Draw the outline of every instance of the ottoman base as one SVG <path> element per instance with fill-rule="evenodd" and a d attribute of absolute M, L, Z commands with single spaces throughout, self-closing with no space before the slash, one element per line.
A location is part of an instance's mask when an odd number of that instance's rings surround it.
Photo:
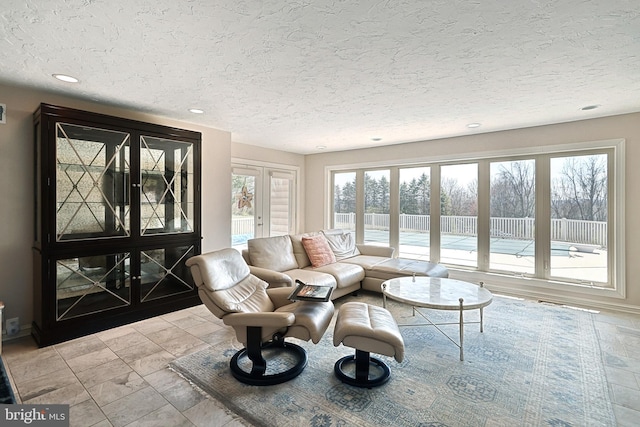
<path fill-rule="evenodd" d="M 376 387 L 385 384 L 390 379 L 390 369 L 382 360 L 370 356 L 370 353 L 356 349 L 356 354 L 343 357 L 336 362 L 334 366 L 334 372 L 337 378 L 347 384 L 358 387 L 369 388 Z M 345 365 L 355 363 L 355 376 L 351 376 L 345 373 Z M 381 371 L 379 374 L 371 378 L 369 376 L 371 372 L 376 370 Z"/>

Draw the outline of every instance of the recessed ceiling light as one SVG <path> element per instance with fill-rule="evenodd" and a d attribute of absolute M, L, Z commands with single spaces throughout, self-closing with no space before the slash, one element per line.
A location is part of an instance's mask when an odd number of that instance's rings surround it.
<path fill-rule="evenodd" d="M 481 126 L 481 124 L 479 123 L 471 123 L 466 126 L 469 128 L 477 128 Z"/>
<path fill-rule="evenodd" d="M 53 74 L 52 76 L 57 79 L 68 83 L 77 83 L 80 81 L 76 78 L 68 75 L 60 74 Z"/>
<path fill-rule="evenodd" d="M 189 109 L 190 112 L 196 114 L 203 114 L 204 112 L 204 110 L 195 108 L 193 108 Z"/>
<path fill-rule="evenodd" d="M 599 107 L 599 105 L 587 105 L 589 106 L 582 107 L 581 110 L 583 111 L 587 111 L 595 109 Z"/>
<path fill-rule="evenodd" d="M 373 140 L 371 141 L 378 142 L 382 140 L 382 138 L 380 137 L 374 137 L 370 139 Z"/>
<path fill-rule="evenodd" d="M 323 150 L 327 148 L 327 147 L 323 145 L 320 145 L 316 146 L 316 149 L 321 150 Z"/>

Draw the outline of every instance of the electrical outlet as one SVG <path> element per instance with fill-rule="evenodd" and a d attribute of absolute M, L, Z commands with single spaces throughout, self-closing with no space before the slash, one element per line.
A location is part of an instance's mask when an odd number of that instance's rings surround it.
<path fill-rule="evenodd" d="M 18 317 L 14 318 L 8 319 L 6 321 L 6 331 L 7 335 L 14 335 L 18 334 L 20 330 L 20 326 L 19 319 Z"/>

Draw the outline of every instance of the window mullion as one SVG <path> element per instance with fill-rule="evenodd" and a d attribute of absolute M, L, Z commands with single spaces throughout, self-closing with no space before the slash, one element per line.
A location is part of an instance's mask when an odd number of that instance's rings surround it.
<path fill-rule="evenodd" d="M 607 243 L 607 254 L 608 258 L 607 263 L 607 279 L 609 284 L 619 283 L 623 281 L 616 278 L 616 272 L 620 271 L 624 271 L 624 267 L 620 268 L 616 268 L 616 258 L 614 255 L 616 251 L 615 241 L 620 224 L 624 224 L 624 220 L 616 217 L 616 207 L 620 206 L 616 201 L 616 187 L 615 183 L 619 180 L 615 173 L 620 170 L 624 170 L 623 166 L 616 170 L 615 164 L 616 164 L 613 150 L 607 150 Z M 618 257 L 623 261 L 625 257 Z M 621 233 L 622 238 L 624 238 L 624 233 Z M 620 182 L 624 182 L 623 178 Z M 618 175 L 621 177 L 624 175 Z"/>
<path fill-rule="evenodd" d="M 550 277 L 551 237 L 551 195 L 550 156 L 537 156 L 536 161 L 535 174 L 536 178 L 535 189 L 536 194 L 535 247 L 535 277 L 546 279 Z"/>
<path fill-rule="evenodd" d="M 478 269 L 482 271 L 488 271 L 490 263 L 489 259 L 490 247 L 490 163 L 488 160 L 478 161 L 478 252 Z"/>
<path fill-rule="evenodd" d="M 364 191 L 365 180 L 364 178 L 365 174 L 364 170 L 360 169 L 356 171 L 356 217 L 355 232 L 356 242 L 360 243 L 364 242 L 364 222 L 365 189 Z"/>
<path fill-rule="evenodd" d="M 435 164 L 431 167 L 430 196 L 431 200 L 430 207 L 430 261 L 436 263 L 440 262 L 440 256 L 441 252 L 440 248 L 441 236 L 440 227 L 441 205 L 440 207 L 441 193 L 440 184 L 441 178 L 441 167 L 439 164 Z"/>
<path fill-rule="evenodd" d="M 389 212 L 390 218 L 389 224 L 390 228 L 389 233 L 389 245 L 397 249 L 398 253 L 400 252 L 399 227 L 400 202 L 399 177 L 399 167 L 392 167 L 390 170 L 390 178 L 389 183 L 390 191 Z"/>

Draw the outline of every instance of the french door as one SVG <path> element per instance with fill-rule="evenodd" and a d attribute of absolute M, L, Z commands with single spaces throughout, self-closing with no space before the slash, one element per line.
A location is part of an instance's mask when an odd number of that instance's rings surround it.
<path fill-rule="evenodd" d="M 234 164 L 232 168 L 232 178 L 231 201 L 232 219 L 231 242 L 233 247 L 239 249 L 246 247 L 246 243 L 249 239 L 263 237 L 291 234 L 295 233 L 295 214 L 297 182 L 297 171 L 283 168 Z"/>

